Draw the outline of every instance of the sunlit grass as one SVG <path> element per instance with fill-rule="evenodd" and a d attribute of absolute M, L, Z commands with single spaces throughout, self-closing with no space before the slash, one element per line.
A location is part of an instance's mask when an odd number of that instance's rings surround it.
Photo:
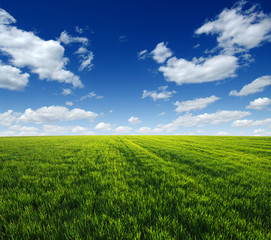
<path fill-rule="evenodd" d="M 40 137 L 0 138 L 0 239 L 271 239 L 271 138 L 257 137 L 145 136 L 77 136 L 73 137 Z"/>

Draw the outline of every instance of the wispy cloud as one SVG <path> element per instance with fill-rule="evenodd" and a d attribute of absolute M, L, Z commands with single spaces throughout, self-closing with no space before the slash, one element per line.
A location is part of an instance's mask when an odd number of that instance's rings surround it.
<path fill-rule="evenodd" d="M 150 97 L 155 101 L 159 99 L 167 99 L 172 97 L 176 92 L 177 91 L 167 91 L 168 86 L 163 86 L 158 88 L 158 91 L 154 90 L 152 91 L 144 90 L 142 96 L 142 98 Z"/>
<path fill-rule="evenodd" d="M 258 78 L 249 84 L 244 86 L 238 93 L 236 90 L 232 90 L 229 94 L 231 96 L 246 96 L 252 94 L 258 93 L 259 92 L 263 92 L 265 87 L 271 85 L 271 77 L 270 75 L 266 75 Z"/>

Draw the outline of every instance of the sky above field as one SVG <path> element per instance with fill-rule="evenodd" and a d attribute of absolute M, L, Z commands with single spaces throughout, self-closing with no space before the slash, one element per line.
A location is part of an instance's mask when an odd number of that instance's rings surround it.
<path fill-rule="evenodd" d="M 200 1 L 141 1 L 82 1 L 38 1 L 0 0 L 0 135 L 4 136 L 122 134 L 246 135 L 271 136 L 271 0 L 253 1 L 216 1 L 212 0 Z"/>

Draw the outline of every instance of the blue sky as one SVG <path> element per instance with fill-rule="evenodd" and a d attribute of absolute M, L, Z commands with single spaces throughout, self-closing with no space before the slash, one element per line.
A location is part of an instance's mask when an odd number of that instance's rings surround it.
<path fill-rule="evenodd" d="M 127 134 L 241 135 L 271 136 L 271 4 L 270 0 L 258 1 L 189 1 L 185 3 L 181 1 L 77 1 L 65 2 L 48 0 L 42 4 L 35 1 L 16 1 L 0 0 L 0 136 L 60 135 Z"/>

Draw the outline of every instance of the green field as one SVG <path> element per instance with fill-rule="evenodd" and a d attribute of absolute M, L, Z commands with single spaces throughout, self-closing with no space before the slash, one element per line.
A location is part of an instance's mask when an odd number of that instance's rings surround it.
<path fill-rule="evenodd" d="M 254 239 L 271 239 L 271 137 L 216 137 L 194 136 L 72 136 L 70 137 L 22 137 L 0 138 L 0 239 Z"/>

